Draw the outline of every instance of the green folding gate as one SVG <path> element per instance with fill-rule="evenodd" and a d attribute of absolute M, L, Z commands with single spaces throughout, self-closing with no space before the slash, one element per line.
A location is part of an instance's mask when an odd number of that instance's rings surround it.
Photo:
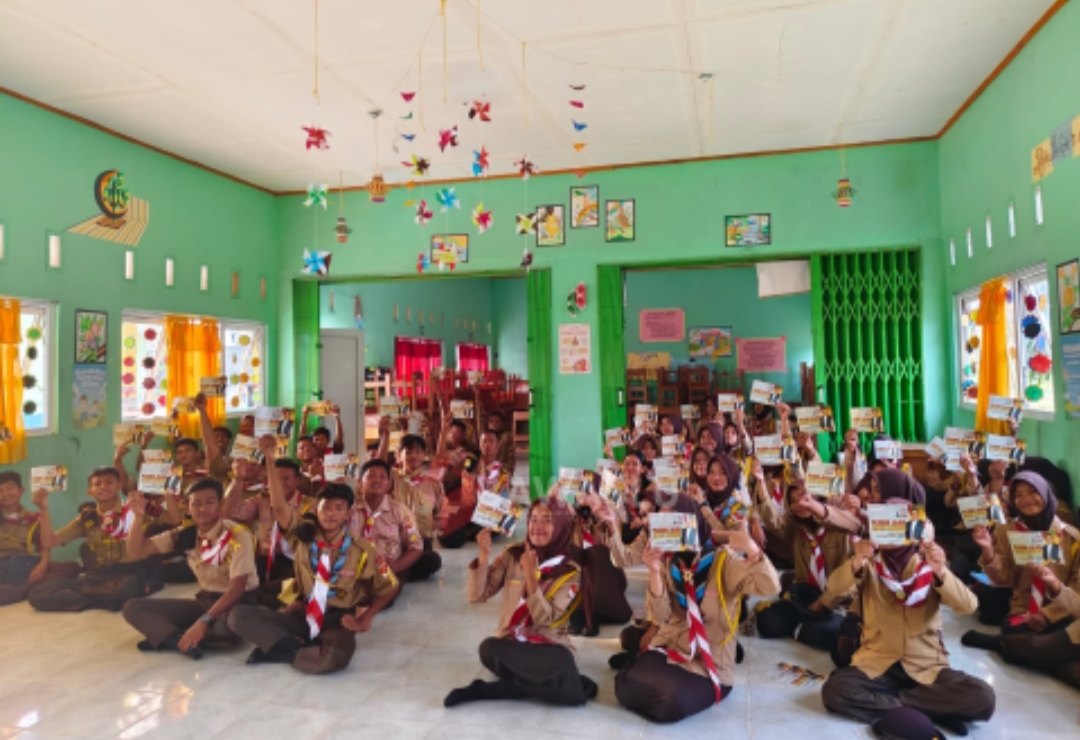
<path fill-rule="evenodd" d="M 625 405 L 625 377 L 626 357 L 624 349 L 624 308 L 623 269 L 617 265 L 598 265 L 597 270 L 599 367 L 601 383 L 601 408 L 603 429 L 609 429 L 624 426 L 628 420 Z"/>
<path fill-rule="evenodd" d="M 921 281 L 918 250 L 861 253 L 815 255 L 812 259 L 812 292 L 816 383 L 825 390 L 823 402 L 831 405 L 838 421 L 837 433 L 830 440 L 835 451 L 850 420 L 851 407 L 880 407 L 883 412 L 886 433 L 906 442 L 925 438 L 921 328 L 920 321 Z"/>
<path fill-rule="evenodd" d="M 527 336 L 529 384 L 530 389 L 529 454 L 530 495 L 534 498 L 546 494 L 546 487 L 552 478 L 552 435 L 551 422 L 552 352 L 552 290 L 550 270 L 533 270 L 529 271 L 527 278 Z"/>
<path fill-rule="evenodd" d="M 293 330 L 294 402 L 297 413 L 307 404 L 311 402 L 315 394 L 321 394 L 320 379 L 319 325 L 320 319 L 319 297 L 320 287 L 318 281 L 293 279 Z"/>

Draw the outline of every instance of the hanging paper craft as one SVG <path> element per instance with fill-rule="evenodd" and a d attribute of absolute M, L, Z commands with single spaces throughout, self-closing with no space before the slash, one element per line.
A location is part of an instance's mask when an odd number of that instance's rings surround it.
<path fill-rule="evenodd" d="M 323 128 L 314 127 L 301 127 L 306 133 L 305 149 L 308 150 L 315 148 L 318 150 L 329 150 L 327 138 L 332 134 Z"/>
<path fill-rule="evenodd" d="M 578 92 L 582 91 L 586 89 L 586 85 L 582 84 L 580 85 L 571 85 L 569 86 L 571 90 L 578 91 Z"/>
<path fill-rule="evenodd" d="M 323 276 L 327 276 L 329 272 L 329 268 L 332 256 L 332 253 L 327 251 L 318 251 L 314 253 L 305 248 L 303 256 L 303 274 Z"/>
<path fill-rule="evenodd" d="M 439 145 L 440 151 L 445 152 L 447 146 L 452 147 L 458 146 L 458 139 L 457 126 L 454 126 L 450 129 L 441 129 L 439 133 Z"/>
<path fill-rule="evenodd" d="M 442 212 L 446 212 L 453 208 L 461 209 L 460 201 L 453 188 L 443 188 L 436 193 L 436 198 L 441 206 Z"/>
<path fill-rule="evenodd" d="M 437 265 L 441 272 L 448 266 L 452 272 L 458 264 L 468 263 L 468 236 L 464 234 L 453 234 L 449 235 L 434 235 L 431 239 L 431 263 Z"/>
<path fill-rule="evenodd" d="M 433 213 L 428 209 L 426 201 L 421 199 L 415 210 L 415 222 L 417 225 L 424 226 L 433 218 Z"/>
<path fill-rule="evenodd" d="M 490 103 L 483 101 L 474 101 L 468 115 L 469 119 L 472 120 L 477 119 L 482 122 L 490 122 Z"/>
<path fill-rule="evenodd" d="M 490 165 L 489 160 L 489 154 L 483 146 L 480 151 L 474 150 L 474 161 L 472 167 L 473 174 L 477 177 L 483 176 L 488 170 Z"/>
<path fill-rule="evenodd" d="M 373 174 L 372 179 L 365 187 L 369 194 L 369 198 L 370 202 L 380 204 L 385 202 L 389 190 L 389 186 L 385 182 L 383 175 L 377 172 Z"/>
<path fill-rule="evenodd" d="M 587 124 L 582 122 L 578 122 L 577 120 L 572 119 L 572 123 L 575 130 L 581 132 L 587 128 Z"/>
<path fill-rule="evenodd" d="M 421 273 L 427 270 L 430 266 L 430 261 L 427 253 L 419 253 L 418 256 L 416 270 L 417 268 L 417 273 Z"/>
<path fill-rule="evenodd" d="M 407 103 L 412 101 L 416 93 L 414 92 L 406 92 L 404 91 L 400 93 L 403 100 Z"/>
<path fill-rule="evenodd" d="M 531 267 L 533 260 L 533 254 L 526 249 L 523 254 L 522 258 L 519 264 L 519 267 L 528 271 Z"/>
<path fill-rule="evenodd" d="M 576 100 L 569 101 L 571 106 L 580 109 L 584 109 L 584 101 Z"/>
<path fill-rule="evenodd" d="M 519 235 L 527 234 L 536 230 L 535 213 L 530 213 L 528 214 L 517 214 L 516 219 L 516 233 Z"/>
<path fill-rule="evenodd" d="M 581 152 L 585 147 L 586 143 L 582 142 L 578 142 L 573 145 L 575 151 Z"/>
<path fill-rule="evenodd" d="M 493 225 L 493 220 L 492 211 L 483 211 L 483 203 L 479 203 L 473 211 L 473 222 L 478 228 L 479 233 L 482 234 Z"/>
<path fill-rule="evenodd" d="M 845 177 L 840 179 L 838 183 L 838 188 L 833 195 L 836 200 L 839 207 L 844 208 L 850 207 L 852 200 L 856 193 L 855 189 L 851 187 L 850 179 Z"/>
<path fill-rule="evenodd" d="M 521 160 L 514 162 L 514 166 L 518 169 L 519 173 L 523 179 L 528 179 L 531 175 L 538 174 L 538 171 L 534 164 L 527 159 L 527 156 L 523 156 Z"/>
<path fill-rule="evenodd" d="M 327 184 L 322 184 L 316 185 L 312 183 L 308 185 L 307 193 L 307 197 L 303 204 L 306 207 L 310 207 L 313 205 L 321 205 L 325 211 L 328 207 L 327 192 Z"/>
<path fill-rule="evenodd" d="M 419 177 L 425 176 L 430 166 L 429 162 L 426 158 L 418 157 L 414 154 L 411 158 L 411 161 L 403 161 L 402 164 L 407 167 L 411 168 L 412 174 Z"/>
<path fill-rule="evenodd" d="M 335 228 L 336 240 L 340 243 L 346 243 L 349 235 L 353 230 L 348 226 L 344 216 L 339 216 Z"/>
<path fill-rule="evenodd" d="M 411 120 L 413 117 L 413 113 L 411 110 L 407 115 L 398 117 L 401 120 Z"/>
<path fill-rule="evenodd" d="M 400 138 L 401 138 L 409 142 L 411 142 L 415 139 L 416 135 L 414 134 L 399 134 Z"/>

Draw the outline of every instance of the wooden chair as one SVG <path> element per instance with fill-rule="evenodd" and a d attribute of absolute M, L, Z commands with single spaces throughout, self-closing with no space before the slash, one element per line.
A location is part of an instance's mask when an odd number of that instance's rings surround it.
<path fill-rule="evenodd" d="M 523 411 L 515 410 L 512 416 L 512 423 L 511 430 L 515 452 L 528 454 L 529 448 L 529 412 L 527 409 Z"/>
<path fill-rule="evenodd" d="M 635 369 L 631 370 L 627 370 L 627 407 L 631 408 L 636 404 L 648 404 L 649 400 L 648 387 L 649 371 L 642 369 Z"/>
<path fill-rule="evenodd" d="M 728 370 L 724 370 L 715 374 L 713 393 L 733 393 L 746 394 L 745 381 L 745 375 L 744 371 L 738 370 L 734 372 Z"/>
<path fill-rule="evenodd" d="M 711 383 L 711 373 L 709 368 L 702 365 L 691 365 L 680 368 L 680 383 L 683 393 L 684 403 L 702 406 L 710 395 Z"/>
<path fill-rule="evenodd" d="M 665 370 L 658 370 L 656 375 L 657 387 L 657 410 L 659 415 L 679 415 L 681 398 L 680 397 L 678 376 L 675 371 Z"/>

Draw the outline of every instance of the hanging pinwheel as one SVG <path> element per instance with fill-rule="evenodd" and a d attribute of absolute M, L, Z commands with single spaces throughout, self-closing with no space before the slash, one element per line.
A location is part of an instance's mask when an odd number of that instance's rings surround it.
<path fill-rule="evenodd" d="M 444 188 L 437 191 L 436 196 L 437 201 L 441 206 L 441 212 L 446 212 L 453 208 L 461 209 L 460 201 L 453 188 Z"/>
<path fill-rule="evenodd" d="M 328 150 L 329 146 L 326 138 L 331 135 L 329 131 L 315 126 L 309 127 L 301 127 L 306 133 L 305 149 L 308 150 L 314 148 L 318 150 Z"/>
<path fill-rule="evenodd" d="M 327 184 L 322 184 L 316 185 L 312 183 L 308 185 L 307 193 L 307 197 L 303 204 L 306 207 L 310 207 L 313 205 L 321 205 L 325 211 L 328 207 L 327 192 Z"/>
<path fill-rule="evenodd" d="M 473 211 L 472 216 L 473 222 L 477 227 L 480 234 L 482 234 L 493 225 L 493 216 L 491 211 L 484 211 L 483 207 L 483 203 L 479 203 Z"/>
<path fill-rule="evenodd" d="M 433 213 L 428 208 L 427 201 L 422 199 L 417 206 L 415 212 L 415 224 L 422 226 L 426 226 L 429 221 L 433 218 Z"/>
<path fill-rule="evenodd" d="M 523 179 L 528 179 L 531 175 L 538 174 L 538 170 L 533 163 L 528 160 L 526 155 L 520 160 L 514 162 L 514 166 L 518 169 L 519 173 Z"/>
<path fill-rule="evenodd" d="M 479 151 L 474 150 L 474 160 L 472 166 L 472 171 L 475 177 L 479 177 L 485 175 L 490 166 L 489 158 L 489 154 L 483 146 Z"/>
<path fill-rule="evenodd" d="M 521 235 L 531 233 L 536 231 L 536 213 L 516 214 L 516 227 L 515 225 L 516 234 Z"/>
<path fill-rule="evenodd" d="M 309 250 L 305 249 L 303 255 L 303 266 L 302 273 L 309 275 L 328 276 L 332 253 L 327 251 L 317 251 L 313 253 Z"/>
<path fill-rule="evenodd" d="M 422 252 L 418 254 L 417 264 L 416 267 L 417 273 L 421 273 L 427 270 L 430 265 L 430 259 L 428 253 Z"/>
<path fill-rule="evenodd" d="M 478 120 L 482 122 L 491 122 L 490 111 L 491 103 L 484 101 L 473 101 L 472 105 L 469 111 L 468 116 L 470 120 Z"/>
<path fill-rule="evenodd" d="M 424 177 L 430 167 L 430 162 L 425 158 L 413 154 L 410 161 L 402 161 L 403 165 L 410 168 L 413 175 L 419 177 Z"/>
<path fill-rule="evenodd" d="M 447 147 L 454 147 L 458 146 L 458 131 L 457 126 L 454 126 L 450 129 L 441 129 L 439 133 L 439 145 L 440 151 L 445 152 Z"/>

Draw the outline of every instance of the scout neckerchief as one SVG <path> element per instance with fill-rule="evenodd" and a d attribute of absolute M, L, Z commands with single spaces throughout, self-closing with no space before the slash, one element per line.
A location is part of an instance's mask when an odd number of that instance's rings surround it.
<path fill-rule="evenodd" d="M 911 577 L 901 582 L 896 579 L 882 560 L 880 554 L 874 557 L 874 564 L 879 580 L 907 607 L 911 608 L 920 606 L 926 601 L 932 585 L 934 576 L 933 571 L 928 564 L 924 562 L 920 563 Z"/>
<path fill-rule="evenodd" d="M 271 528 L 267 558 L 267 573 L 271 572 L 276 554 L 280 550 L 289 560 L 293 559 L 293 555 L 288 543 L 282 536 L 276 517 L 275 517 Z M 303 496 L 302 492 L 297 491 L 294 497 L 295 502 L 290 502 L 290 507 L 294 510 L 298 509 L 298 505 Z M 305 507 L 301 514 L 307 513 L 307 507 Z"/>
<path fill-rule="evenodd" d="M 714 514 L 721 523 L 729 527 L 737 524 L 746 518 L 746 513 L 744 504 L 736 499 L 733 493 L 722 505 L 714 510 Z"/>
<path fill-rule="evenodd" d="M 101 528 L 106 537 L 113 540 L 125 540 L 130 532 L 134 517 L 133 512 L 130 512 L 129 507 L 125 504 L 118 510 L 113 510 L 106 512 L 101 512 L 99 507 L 98 511 L 101 517 Z"/>
<path fill-rule="evenodd" d="M 25 508 L 21 507 L 15 513 L 4 515 L 4 523 L 19 526 L 29 525 L 37 523 L 41 514 L 32 513 L 28 512 Z"/>
<path fill-rule="evenodd" d="M 1039 614 L 1046 600 L 1046 584 L 1042 579 L 1032 575 L 1031 590 L 1028 602 L 1027 615 L 1034 615 Z M 1032 531 L 1019 520 L 1015 520 L 1016 530 L 1022 532 Z M 1010 619 L 1011 624 L 1018 624 L 1024 620 L 1024 616 L 1018 615 Z"/>
<path fill-rule="evenodd" d="M 515 639 L 520 642 L 539 643 L 543 644 L 552 642 L 545 637 L 534 634 L 528 634 L 524 631 L 532 625 L 532 618 L 528 608 L 526 596 L 524 590 L 510 617 L 507 628 Z M 539 581 L 543 581 L 551 574 L 554 569 L 563 563 L 565 559 L 565 555 L 558 555 L 539 565 Z M 577 597 L 577 585 L 571 585 L 572 596 Z M 561 583 L 557 583 L 553 591 L 557 590 Z M 550 593 L 549 598 L 554 594 Z"/>
<path fill-rule="evenodd" d="M 204 537 L 200 535 L 198 539 L 200 560 L 206 565 L 215 566 L 221 566 L 227 562 L 232 538 L 232 531 L 222 525 L 222 531 L 217 538 Z"/>
<path fill-rule="evenodd" d="M 331 567 L 330 559 L 332 547 L 330 543 L 319 541 L 312 542 L 310 549 L 311 565 L 314 577 L 314 583 L 306 604 L 306 617 L 311 639 L 315 639 L 321 631 L 325 616 L 327 600 L 331 587 L 335 586 L 340 572 L 344 565 L 351 542 L 350 536 L 346 532 L 336 560 Z"/>
<path fill-rule="evenodd" d="M 827 526 L 820 525 L 816 532 L 811 532 L 809 528 L 803 527 L 798 528 L 810 546 L 809 570 L 811 578 L 818 589 L 824 592 L 826 587 L 827 577 L 822 544 L 828 532 Z"/>

